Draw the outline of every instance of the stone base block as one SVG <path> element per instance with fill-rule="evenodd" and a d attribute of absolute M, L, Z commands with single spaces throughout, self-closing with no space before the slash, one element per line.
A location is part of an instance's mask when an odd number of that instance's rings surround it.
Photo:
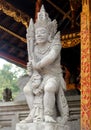
<path fill-rule="evenodd" d="M 66 125 L 64 126 L 61 125 L 56 123 L 27 123 L 25 124 L 19 123 L 17 124 L 16 125 L 16 130 L 70 130 L 69 126 Z"/>

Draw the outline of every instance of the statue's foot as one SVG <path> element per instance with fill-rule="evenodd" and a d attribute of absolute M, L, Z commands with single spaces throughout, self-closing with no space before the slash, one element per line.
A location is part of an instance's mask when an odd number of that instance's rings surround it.
<path fill-rule="evenodd" d="M 22 123 L 29 123 L 33 122 L 33 120 L 29 115 L 27 118 L 19 122 Z"/>
<path fill-rule="evenodd" d="M 50 122 L 55 123 L 56 122 L 51 116 L 47 115 L 45 117 L 45 122 Z"/>
<path fill-rule="evenodd" d="M 57 118 L 57 122 L 63 125 L 65 125 L 66 124 L 68 120 L 68 116 L 63 116 L 65 117 L 59 117 Z"/>

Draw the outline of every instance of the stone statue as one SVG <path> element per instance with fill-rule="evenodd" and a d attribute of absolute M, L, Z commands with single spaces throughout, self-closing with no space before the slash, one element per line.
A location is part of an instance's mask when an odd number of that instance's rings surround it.
<path fill-rule="evenodd" d="M 12 96 L 12 92 L 10 88 L 5 88 L 3 92 L 3 101 L 8 102 L 13 100 Z"/>
<path fill-rule="evenodd" d="M 60 67 L 60 53 L 61 49 L 60 32 L 57 32 L 57 24 L 56 20 L 51 21 L 51 20 L 46 12 L 44 8 L 44 6 L 42 6 L 40 11 L 38 14 L 38 19 L 37 19 L 35 24 L 34 25 L 32 18 L 30 21 L 29 26 L 27 30 L 27 39 L 28 53 L 29 61 L 27 65 L 28 71 L 30 78 L 27 84 L 25 85 L 24 90 L 25 96 L 30 109 L 30 112 L 27 118 L 26 119 L 21 121 L 20 123 L 42 122 L 51 123 L 55 123 L 57 122 L 63 125 L 67 122 L 69 114 L 68 105 L 66 99 L 64 95 L 64 90 L 66 89 L 66 85 L 64 80 L 63 77 L 62 70 Z"/>

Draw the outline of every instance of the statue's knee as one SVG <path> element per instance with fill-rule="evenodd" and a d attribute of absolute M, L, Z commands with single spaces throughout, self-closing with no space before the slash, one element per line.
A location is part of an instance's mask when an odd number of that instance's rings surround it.
<path fill-rule="evenodd" d="M 27 86 L 26 85 L 23 89 L 25 95 L 27 95 L 31 93 L 30 88 Z"/>
<path fill-rule="evenodd" d="M 53 93 L 57 91 L 57 83 L 54 81 L 50 82 L 49 82 L 45 85 L 44 90 L 46 92 L 53 92 Z"/>

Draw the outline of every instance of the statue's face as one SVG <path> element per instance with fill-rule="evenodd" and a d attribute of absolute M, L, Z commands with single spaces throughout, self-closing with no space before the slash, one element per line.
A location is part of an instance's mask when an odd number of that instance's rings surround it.
<path fill-rule="evenodd" d="M 35 38 L 37 43 L 44 43 L 48 41 L 48 32 L 46 28 L 41 27 L 37 29 L 36 28 L 35 34 Z"/>

